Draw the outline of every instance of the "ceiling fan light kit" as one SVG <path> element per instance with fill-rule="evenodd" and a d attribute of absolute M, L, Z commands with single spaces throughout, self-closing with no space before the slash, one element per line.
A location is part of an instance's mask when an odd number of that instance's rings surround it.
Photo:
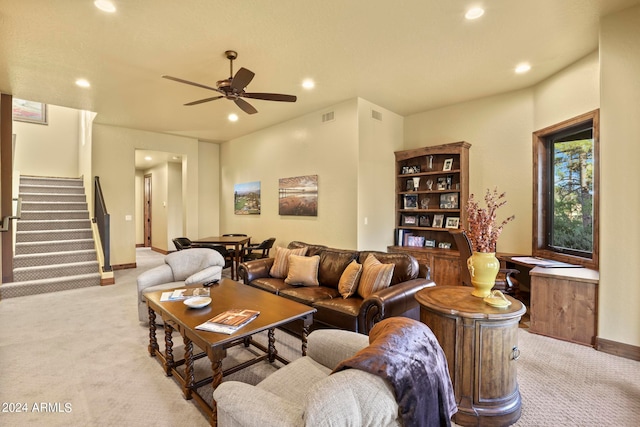
<path fill-rule="evenodd" d="M 258 112 L 254 107 L 242 98 L 249 98 L 263 100 L 285 102 L 296 102 L 297 97 L 293 95 L 289 95 L 273 93 L 253 93 L 245 92 L 245 89 L 255 76 L 253 72 L 245 68 L 240 68 L 234 76 L 233 69 L 233 62 L 238 56 L 237 52 L 232 50 L 227 50 L 224 55 L 230 62 L 230 77 L 226 79 L 217 81 L 216 88 L 163 74 L 163 78 L 217 92 L 222 95 L 202 99 L 184 104 L 186 106 L 196 105 L 224 98 L 234 101 L 238 107 L 248 114 L 254 114 Z"/>

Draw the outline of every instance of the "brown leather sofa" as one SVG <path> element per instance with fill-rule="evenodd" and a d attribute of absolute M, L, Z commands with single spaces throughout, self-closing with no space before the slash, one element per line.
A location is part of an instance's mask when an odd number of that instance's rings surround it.
<path fill-rule="evenodd" d="M 312 329 L 325 328 L 337 328 L 367 334 L 376 322 L 389 317 L 404 316 L 419 320 L 419 306 L 414 297 L 415 293 L 423 288 L 436 285 L 430 279 L 418 278 L 419 269 L 417 260 L 408 254 L 334 249 L 323 246 L 294 241 L 287 245 L 289 249 L 308 247 L 306 256 L 320 255 L 318 274 L 320 286 L 306 287 L 293 286 L 286 283 L 284 279 L 272 278 L 269 273 L 275 258 L 267 258 L 244 262 L 239 265 L 239 275 L 246 284 L 316 308 Z M 389 287 L 375 292 L 364 299 L 357 294 L 345 299 L 338 293 L 338 282 L 346 266 L 354 259 L 362 265 L 369 254 L 373 254 L 383 264 L 395 264 L 391 282 Z M 299 332 L 299 325 L 294 325 L 292 331 Z"/>

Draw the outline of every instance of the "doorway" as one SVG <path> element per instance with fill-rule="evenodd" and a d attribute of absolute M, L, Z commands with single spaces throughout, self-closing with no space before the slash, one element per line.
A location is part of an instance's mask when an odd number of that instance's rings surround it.
<path fill-rule="evenodd" d="M 144 214 L 144 247 L 151 247 L 151 242 L 152 216 L 151 212 L 152 192 L 152 174 L 144 174 Z"/>

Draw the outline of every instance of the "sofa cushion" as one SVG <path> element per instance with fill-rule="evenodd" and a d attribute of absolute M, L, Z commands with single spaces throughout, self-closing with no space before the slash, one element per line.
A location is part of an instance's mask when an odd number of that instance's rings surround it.
<path fill-rule="evenodd" d="M 336 289 L 322 286 L 315 286 L 311 287 L 291 287 L 280 291 L 279 295 L 307 305 L 311 305 L 316 302 L 327 299 L 337 298 L 342 299 Z"/>
<path fill-rule="evenodd" d="M 254 280 L 249 284 L 252 286 L 278 295 L 283 289 L 289 289 L 293 287 L 285 283 L 284 279 L 273 278 L 269 277 L 259 278 Z"/>
<path fill-rule="evenodd" d="M 225 266 L 225 261 L 221 254 L 214 250 L 206 248 L 191 248 L 180 251 L 170 253 L 165 258 L 164 262 L 171 267 L 175 281 L 183 281 L 192 274 L 211 266 Z"/>
<path fill-rule="evenodd" d="M 284 282 L 291 285 L 314 286 L 319 286 L 318 277 L 318 268 L 320 260 L 320 256 L 316 255 L 310 257 L 294 255 L 289 255 L 289 268 L 287 277 Z"/>
<path fill-rule="evenodd" d="M 326 325 L 333 328 L 339 328 L 354 331 L 361 329 L 358 324 L 358 318 L 363 299 L 358 296 L 354 296 L 348 299 L 340 298 L 327 299 L 315 302 L 313 306 L 317 311 L 313 316 L 314 323 L 318 323 Z"/>
<path fill-rule="evenodd" d="M 320 252 L 320 265 L 318 275 L 320 285 L 338 289 L 339 282 L 342 274 L 351 261 L 357 258 L 358 252 L 356 251 L 331 249 L 326 249 Z"/>
<path fill-rule="evenodd" d="M 356 291 L 359 283 L 359 279 L 361 274 L 362 269 L 362 265 L 357 262 L 356 260 L 352 260 L 343 272 L 340 278 L 338 285 L 338 290 L 341 295 L 345 298 L 352 296 Z"/>
<path fill-rule="evenodd" d="M 417 278 L 419 273 L 419 265 L 417 260 L 413 257 L 405 253 L 388 253 L 376 251 L 362 251 L 359 255 L 358 262 L 363 263 L 369 255 L 373 254 L 379 261 L 385 264 L 395 264 L 393 274 L 390 285 L 392 286 L 396 284 Z"/>
<path fill-rule="evenodd" d="M 383 264 L 372 254 L 370 254 L 363 264 L 363 268 L 358 287 L 358 293 L 361 297 L 366 298 L 370 295 L 379 290 L 389 287 L 394 270 L 395 264 Z"/>
<path fill-rule="evenodd" d="M 307 247 L 303 247 L 295 249 L 289 249 L 278 247 L 276 247 L 276 252 L 273 264 L 270 270 L 270 276 L 275 278 L 279 278 L 283 279 L 287 277 L 288 273 L 289 264 L 288 259 L 290 255 L 297 255 L 304 256 L 307 252 Z"/>

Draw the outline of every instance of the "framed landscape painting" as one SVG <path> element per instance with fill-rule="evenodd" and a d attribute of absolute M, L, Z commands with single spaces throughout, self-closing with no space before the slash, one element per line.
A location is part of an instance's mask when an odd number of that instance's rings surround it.
<path fill-rule="evenodd" d="M 13 98 L 12 107 L 13 120 L 32 123 L 47 125 L 47 105 L 42 103 L 24 100 L 17 98 Z"/>
<path fill-rule="evenodd" d="M 234 211 L 236 215 L 241 215 L 260 214 L 261 204 L 261 183 L 259 182 L 252 182 L 234 185 Z"/>
<path fill-rule="evenodd" d="M 318 175 L 303 176 L 279 179 L 279 215 L 308 216 L 318 216 Z"/>

